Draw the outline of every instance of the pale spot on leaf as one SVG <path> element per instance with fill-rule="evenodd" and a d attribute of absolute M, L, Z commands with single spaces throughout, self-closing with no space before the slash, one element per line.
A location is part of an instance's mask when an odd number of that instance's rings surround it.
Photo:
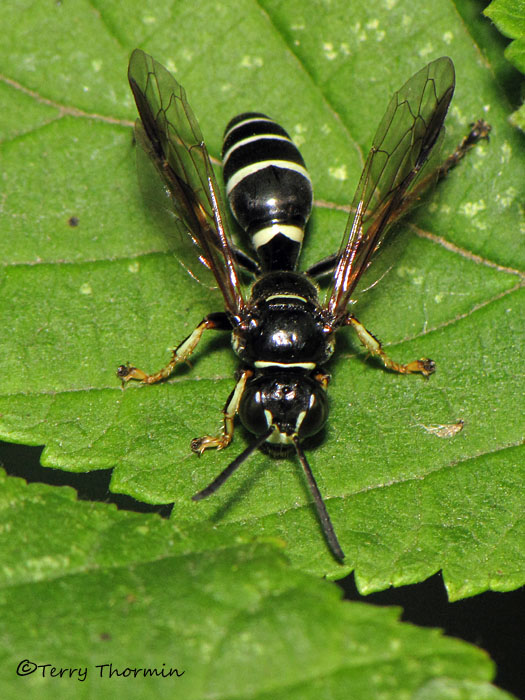
<path fill-rule="evenodd" d="M 264 60 L 259 56 L 255 56 L 245 55 L 241 60 L 241 67 L 252 69 L 253 68 L 258 68 L 263 66 Z"/>
<path fill-rule="evenodd" d="M 434 48 L 432 44 L 428 43 L 422 47 L 418 52 L 418 55 L 422 58 L 426 58 L 431 54 L 434 52 Z"/>
<path fill-rule="evenodd" d="M 330 176 L 336 180 L 345 181 L 348 179 L 347 167 L 344 164 L 339 166 L 330 167 L 328 171 Z"/>
<path fill-rule="evenodd" d="M 480 211 L 484 211 L 486 209 L 486 205 L 485 200 L 481 199 L 476 202 L 466 202 L 460 206 L 459 211 L 464 215 L 470 218 L 475 217 Z"/>
<path fill-rule="evenodd" d="M 513 202 L 517 195 L 517 191 L 514 187 L 510 187 L 503 193 L 497 194 L 495 200 L 502 208 L 506 208 L 510 206 Z"/>
<path fill-rule="evenodd" d="M 333 44 L 329 42 L 325 42 L 324 44 L 323 42 L 323 50 L 325 55 L 328 60 L 333 60 L 337 57 L 337 53 L 334 49 Z"/>
<path fill-rule="evenodd" d="M 501 161 L 502 163 L 506 163 L 509 161 L 512 154 L 512 148 L 509 143 L 505 141 L 502 146 L 501 150 L 502 156 Z"/>

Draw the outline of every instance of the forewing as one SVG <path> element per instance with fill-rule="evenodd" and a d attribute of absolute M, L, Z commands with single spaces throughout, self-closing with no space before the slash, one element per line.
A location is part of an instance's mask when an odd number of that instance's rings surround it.
<path fill-rule="evenodd" d="M 328 303 L 328 310 L 334 326 L 344 318 L 351 295 L 361 275 L 367 267 L 373 254 L 377 250 L 389 227 L 412 203 L 415 186 L 425 180 L 428 170 L 424 167 L 442 131 L 444 120 L 454 91 L 455 79 L 453 63 L 448 57 L 442 57 L 430 63 L 410 78 L 401 89 L 394 94 L 374 138 L 352 205 L 352 211 L 345 230 Z"/>
<path fill-rule="evenodd" d="M 128 76 L 140 117 L 135 126 L 136 143 L 147 153 L 164 182 L 177 227 L 191 238 L 198 249 L 198 255 L 202 263 L 212 271 L 223 295 L 227 310 L 236 317 L 245 306 L 230 244 L 225 233 L 222 213 L 224 209 L 209 156 L 198 124 L 188 103 L 184 89 L 163 66 L 141 50 L 135 49 L 130 58 Z"/>

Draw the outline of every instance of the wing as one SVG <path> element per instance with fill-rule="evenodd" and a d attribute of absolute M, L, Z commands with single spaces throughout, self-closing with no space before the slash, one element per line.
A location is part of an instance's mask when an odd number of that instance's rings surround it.
<path fill-rule="evenodd" d="M 231 248 L 224 227 L 222 213 L 224 209 L 209 155 L 196 119 L 187 101 L 184 89 L 163 66 L 142 50 L 134 49 L 129 62 L 128 77 L 140 117 L 135 124 L 135 139 L 152 161 L 165 184 L 178 228 L 190 237 L 198 249 L 199 260 L 212 271 L 224 298 L 226 309 L 234 316 L 239 316 L 245 305 Z"/>
<path fill-rule="evenodd" d="M 443 131 L 443 123 L 453 94 L 455 83 L 454 65 L 449 57 L 442 57 L 429 64 L 410 78 L 401 89 L 394 94 L 374 138 L 352 205 L 352 211 L 345 230 L 327 306 L 331 324 L 336 325 L 346 317 L 348 303 L 360 277 L 370 263 L 371 256 L 378 248 L 388 228 L 407 208 L 415 199 L 414 194 L 426 180 L 421 175 L 435 145 Z"/>

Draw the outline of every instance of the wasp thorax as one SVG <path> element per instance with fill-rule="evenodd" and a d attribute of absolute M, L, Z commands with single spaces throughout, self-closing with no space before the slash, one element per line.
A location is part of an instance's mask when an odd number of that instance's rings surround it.
<path fill-rule="evenodd" d="M 254 365 L 258 369 L 264 369 L 272 365 L 277 367 L 300 368 L 307 371 L 313 370 L 315 366 L 325 363 L 334 352 L 334 336 L 326 333 L 325 321 L 316 296 L 316 290 L 309 280 L 294 273 L 280 272 L 266 275 L 254 285 L 250 305 L 250 315 L 252 322 L 233 330 L 233 347 L 242 359 Z"/>
<path fill-rule="evenodd" d="M 310 376 L 289 371 L 279 373 L 264 374 L 251 381 L 246 388 L 239 407 L 239 413 L 242 423 L 249 431 L 257 435 L 262 434 L 271 426 L 275 426 L 275 433 L 267 442 L 290 443 L 289 436 L 296 435 L 302 438 L 315 434 L 326 424 L 329 410 L 327 396 L 321 385 Z"/>
<path fill-rule="evenodd" d="M 250 332 L 250 341 L 246 348 L 254 354 L 248 358 L 257 367 L 265 367 L 270 363 L 292 364 L 307 370 L 313 369 L 315 365 L 325 363 L 333 352 L 333 344 L 328 342 L 325 336 L 322 319 L 316 317 L 306 309 L 299 306 L 294 307 L 289 305 L 280 308 L 276 305 L 268 305 L 260 310 L 260 324 Z"/>
<path fill-rule="evenodd" d="M 318 305 L 318 287 L 307 277 L 303 274 L 291 271 L 276 270 L 266 274 L 258 279 L 253 286 L 251 296 L 251 300 L 255 303 L 273 298 L 279 298 L 300 299 L 311 302 Z"/>

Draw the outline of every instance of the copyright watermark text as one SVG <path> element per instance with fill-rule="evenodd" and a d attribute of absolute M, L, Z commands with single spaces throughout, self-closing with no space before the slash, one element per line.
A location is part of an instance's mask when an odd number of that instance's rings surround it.
<path fill-rule="evenodd" d="M 28 659 L 24 659 L 17 664 L 16 673 L 19 676 L 39 675 L 43 678 L 73 679 L 84 682 L 90 674 L 98 678 L 146 678 L 150 677 L 177 678 L 181 677 L 185 672 L 172 667 L 167 667 L 165 663 L 158 667 L 119 667 L 111 663 L 98 664 L 91 667 L 63 667 L 48 663 L 39 664 Z"/>

